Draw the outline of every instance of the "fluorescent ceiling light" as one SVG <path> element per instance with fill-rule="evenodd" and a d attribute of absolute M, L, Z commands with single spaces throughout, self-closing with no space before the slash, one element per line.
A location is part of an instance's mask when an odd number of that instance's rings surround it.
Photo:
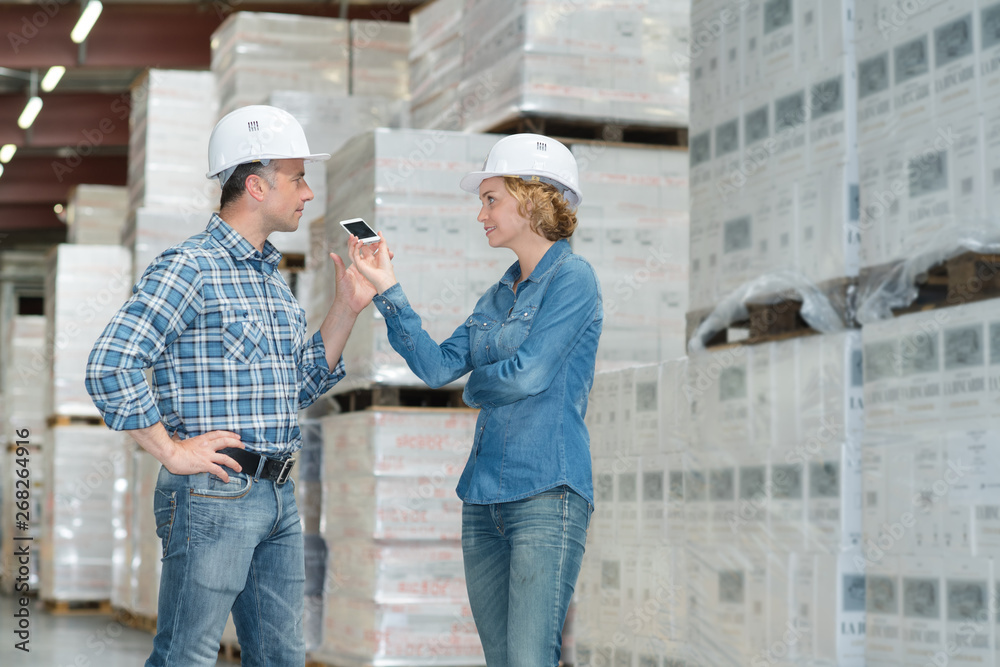
<path fill-rule="evenodd" d="M 2 176 L 4 169 L 2 164 L 0 164 L 0 176 Z"/>
<path fill-rule="evenodd" d="M 83 42 L 96 22 L 102 11 L 103 6 L 100 0 L 89 0 L 78 21 L 74 27 L 70 36 L 72 41 L 78 44 Z"/>
<path fill-rule="evenodd" d="M 41 81 L 40 85 L 42 92 L 50 92 L 55 89 L 65 72 L 66 68 L 63 66 L 51 66 Z"/>
<path fill-rule="evenodd" d="M 18 147 L 14 144 L 5 144 L 0 150 L 0 163 L 6 164 L 12 159 Z"/>
<path fill-rule="evenodd" d="M 30 98 L 24 109 L 18 119 L 17 124 L 22 129 L 28 129 L 34 121 L 42 107 L 42 98 L 35 96 Z"/>

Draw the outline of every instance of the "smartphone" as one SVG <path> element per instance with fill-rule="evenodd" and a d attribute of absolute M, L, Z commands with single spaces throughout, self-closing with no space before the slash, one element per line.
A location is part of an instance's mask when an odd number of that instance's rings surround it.
<path fill-rule="evenodd" d="M 371 244 L 380 242 L 381 240 L 377 233 L 369 227 L 365 221 L 361 218 L 354 218 L 340 221 L 340 225 L 349 233 L 358 237 L 363 244 Z"/>

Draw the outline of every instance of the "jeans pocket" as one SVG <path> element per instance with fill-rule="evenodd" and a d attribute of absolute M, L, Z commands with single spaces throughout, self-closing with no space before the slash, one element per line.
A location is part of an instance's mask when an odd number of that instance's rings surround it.
<path fill-rule="evenodd" d="M 154 493 L 154 516 L 156 524 L 156 534 L 161 540 L 161 557 L 166 557 L 173 529 L 176 513 L 176 491 L 167 493 L 158 489 Z"/>
<path fill-rule="evenodd" d="M 203 478 L 198 480 L 191 490 L 191 496 L 195 498 L 224 499 L 237 499 L 242 498 L 248 494 L 253 484 L 253 479 L 250 474 L 229 472 L 229 483 L 212 474 L 205 473 Z"/>

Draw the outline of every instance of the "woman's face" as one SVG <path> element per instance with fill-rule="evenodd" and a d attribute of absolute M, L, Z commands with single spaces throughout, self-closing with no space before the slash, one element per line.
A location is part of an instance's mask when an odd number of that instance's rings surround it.
<path fill-rule="evenodd" d="M 515 197 L 507 191 L 503 177 L 497 176 L 485 180 L 481 183 L 479 192 L 482 207 L 477 220 L 482 223 L 489 243 L 491 247 L 500 247 L 513 248 L 525 234 L 535 234 L 531 228 L 529 220 L 518 212 L 518 203 Z"/>

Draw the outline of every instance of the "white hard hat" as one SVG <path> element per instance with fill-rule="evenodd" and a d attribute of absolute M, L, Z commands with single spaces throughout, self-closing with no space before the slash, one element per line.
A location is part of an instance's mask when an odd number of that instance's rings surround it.
<path fill-rule="evenodd" d="M 267 105 L 251 105 L 236 109 L 219 120 L 212 132 L 209 142 L 209 172 L 205 175 L 209 178 L 219 177 L 223 185 L 238 165 L 256 161 L 266 164 L 272 159 L 303 159 L 308 162 L 328 160 L 331 154 L 312 154 L 309 149 L 304 131 L 296 119 L 285 110 Z"/>
<path fill-rule="evenodd" d="M 477 195 L 482 181 L 497 176 L 516 176 L 528 181 L 540 181 L 552 185 L 558 189 L 573 208 L 577 207 L 582 199 L 580 188 L 577 162 L 569 149 L 557 140 L 539 134 L 521 133 L 502 138 L 492 147 L 481 171 L 471 172 L 462 178 L 460 185 L 463 190 Z"/>

